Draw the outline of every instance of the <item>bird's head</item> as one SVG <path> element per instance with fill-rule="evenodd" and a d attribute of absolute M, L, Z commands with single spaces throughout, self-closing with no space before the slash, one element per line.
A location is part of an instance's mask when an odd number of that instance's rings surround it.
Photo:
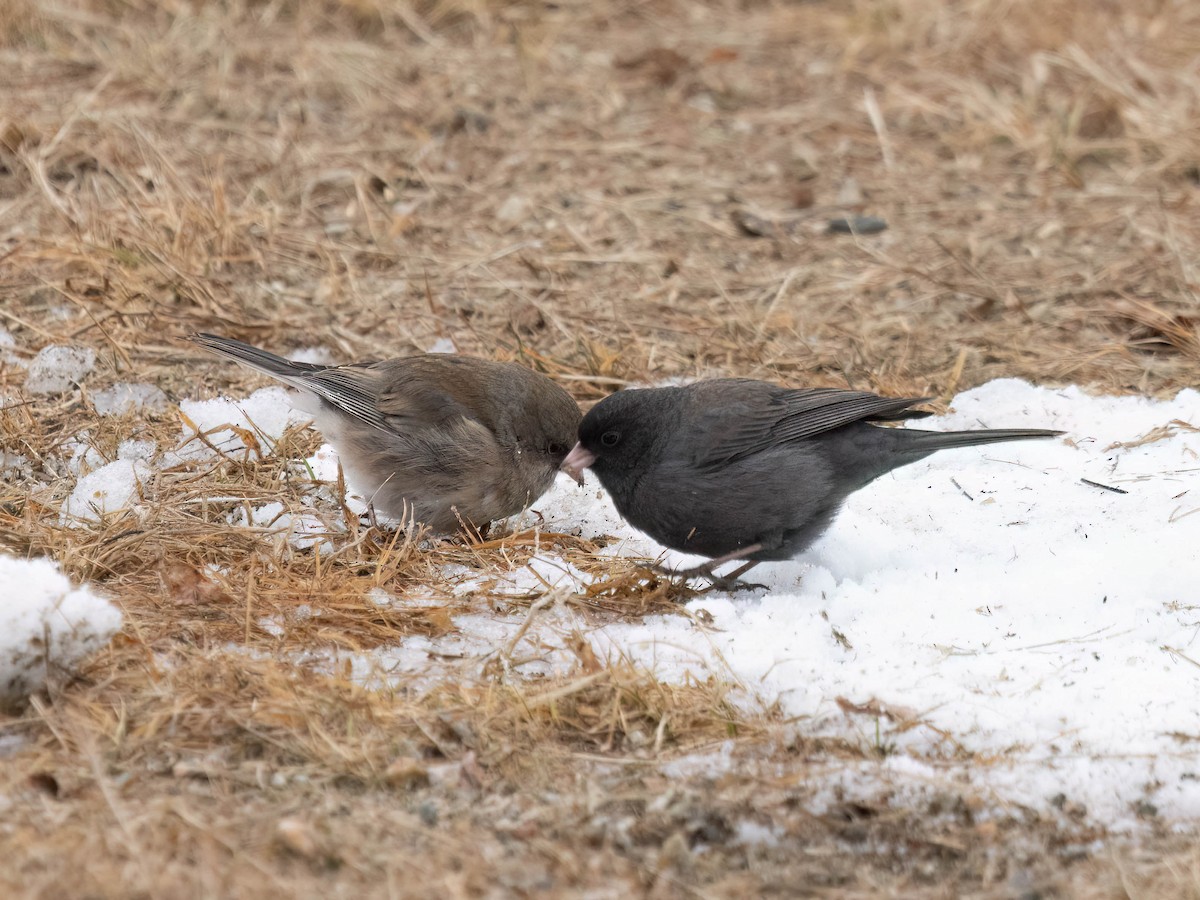
<path fill-rule="evenodd" d="M 618 392 L 602 400 L 585 415 L 579 426 L 578 441 L 562 463 L 561 469 L 579 483 L 583 483 L 583 470 L 593 468 L 601 478 L 643 464 L 652 451 L 658 435 L 669 433 L 672 403 L 669 389 L 639 389 Z"/>

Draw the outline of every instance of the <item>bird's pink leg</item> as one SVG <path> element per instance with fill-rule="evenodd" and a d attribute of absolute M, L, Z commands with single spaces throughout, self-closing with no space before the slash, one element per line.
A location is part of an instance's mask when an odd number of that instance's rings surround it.
<path fill-rule="evenodd" d="M 743 574 L 759 563 L 755 560 L 748 561 L 727 576 L 717 576 L 713 570 L 726 563 L 742 559 L 762 549 L 762 544 L 756 543 L 713 559 L 706 563 L 687 569 L 675 571 L 667 570 L 661 567 L 655 567 L 659 572 L 684 579 L 695 577 L 703 577 L 710 580 L 712 588 L 719 588 L 725 590 L 740 590 L 765 588 L 765 585 L 738 581 Z"/>

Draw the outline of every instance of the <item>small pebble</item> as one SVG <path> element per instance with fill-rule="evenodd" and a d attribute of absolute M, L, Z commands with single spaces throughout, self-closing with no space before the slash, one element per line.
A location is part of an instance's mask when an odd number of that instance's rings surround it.
<path fill-rule="evenodd" d="M 827 232 L 834 234 L 850 234 L 867 235 L 879 233 L 887 229 L 888 225 L 885 220 L 871 216 L 854 216 L 831 219 L 828 224 Z"/>

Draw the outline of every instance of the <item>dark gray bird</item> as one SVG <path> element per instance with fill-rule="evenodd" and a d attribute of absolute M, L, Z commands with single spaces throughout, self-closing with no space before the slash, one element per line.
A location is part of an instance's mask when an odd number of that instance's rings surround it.
<path fill-rule="evenodd" d="M 925 417 L 931 413 L 909 409 L 926 398 L 884 398 L 868 392 L 823 388 L 794 390 L 751 379 L 717 379 L 680 387 L 628 390 L 607 397 L 590 410 L 580 423 L 579 440 L 564 461 L 562 469 L 582 484 L 582 470 L 592 467 L 624 518 L 657 541 L 677 551 L 711 557 L 711 562 L 680 574 L 705 576 L 726 587 L 759 562 L 791 559 L 809 547 L 828 526 L 846 498 L 883 474 L 943 449 L 1059 435 L 1057 431 L 1017 429 L 938 432 L 882 427 L 874 423 Z M 724 579 L 712 575 L 717 565 L 736 560 L 748 561 Z"/>
<path fill-rule="evenodd" d="M 581 414 L 570 394 L 547 377 L 519 365 L 454 355 L 430 354 L 334 367 L 294 362 L 236 340 L 205 334 L 192 334 L 189 339 L 293 387 L 296 407 L 313 416 L 314 424 L 337 450 L 349 483 L 387 515 L 421 522 L 440 533 L 453 533 L 465 526 L 481 529 L 494 520 L 513 515 L 528 507 L 550 487 L 574 439 Z"/>

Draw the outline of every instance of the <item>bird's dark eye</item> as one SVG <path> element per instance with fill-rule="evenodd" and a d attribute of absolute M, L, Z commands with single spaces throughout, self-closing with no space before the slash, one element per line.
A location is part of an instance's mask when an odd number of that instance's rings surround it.
<path fill-rule="evenodd" d="M 615 446 L 620 441 L 621 437 L 620 432 L 613 430 L 603 433 L 600 439 L 602 445 L 610 448 Z"/>

